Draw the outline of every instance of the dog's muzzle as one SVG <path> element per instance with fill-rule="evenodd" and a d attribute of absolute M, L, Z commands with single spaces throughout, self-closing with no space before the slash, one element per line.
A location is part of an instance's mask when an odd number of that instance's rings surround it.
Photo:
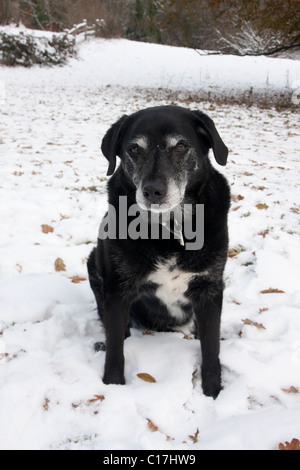
<path fill-rule="evenodd" d="M 164 183 L 158 180 L 153 180 L 155 181 L 148 181 L 143 185 L 142 189 L 142 193 L 146 204 L 161 204 L 163 201 L 166 195 L 167 191 L 167 189 Z"/>

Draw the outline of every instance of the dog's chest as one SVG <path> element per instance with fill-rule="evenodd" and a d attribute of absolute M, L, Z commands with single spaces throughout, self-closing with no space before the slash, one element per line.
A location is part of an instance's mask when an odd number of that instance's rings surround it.
<path fill-rule="evenodd" d="M 190 303 L 188 299 L 185 295 L 190 281 L 197 273 L 191 273 L 180 270 L 176 265 L 174 258 L 166 263 L 160 263 L 157 267 L 157 269 L 148 276 L 148 281 L 152 282 L 158 285 L 155 295 L 166 305 L 171 315 L 179 319 L 182 318 L 183 314 L 182 306 L 186 305 Z"/>

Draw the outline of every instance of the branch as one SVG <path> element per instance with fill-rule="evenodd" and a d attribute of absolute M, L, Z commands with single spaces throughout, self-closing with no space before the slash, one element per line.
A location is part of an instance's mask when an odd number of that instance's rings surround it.
<path fill-rule="evenodd" d="M 231 51 L 225 53 L 221 51 L 206 51 L 204 52 L 195 48 L 192 49 L 200 56 L 209 55 L 234 55 L 243 57 L 246 56 L 256 56 L 254 57 L 263 56 L 270 56 L 280 52 L 286 51 L 295 48 L 299 48 L 300 50 L 300 41 L 299 43 L 288 45 L 281 45 L 272 49 L 264 51 L 258 52 L 245 52 L 245 53 L 234 51 L 236 52 L 229 52 Z"/>

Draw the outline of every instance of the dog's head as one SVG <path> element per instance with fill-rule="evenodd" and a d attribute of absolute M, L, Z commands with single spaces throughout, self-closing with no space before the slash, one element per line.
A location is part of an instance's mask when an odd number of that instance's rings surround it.
<path fill-rule="evenodd" d="M 136 188 L 136 201 L 142 209 L 150 210 L 153 205 L 158 211 L 162 212 L 171 210 L 182 203 L 187 186 L 194 172 L 203 172 L 207 166 L 208 149 L 212 148 L 216 161 L 221 165 L 226 165 L 228 150 L 220 137 L 212 120 L 202 112 L 190 110 L 175 106 L 164 106 L 145 109 L 130 116 L 124 116 L 120 119 L 109 129 L 102 142 L 102 152 L 109 162 L 108 177 L 114 173 L 116 165 L 116 156 L 120 157 L 124 172 L 133 183 Z"/>

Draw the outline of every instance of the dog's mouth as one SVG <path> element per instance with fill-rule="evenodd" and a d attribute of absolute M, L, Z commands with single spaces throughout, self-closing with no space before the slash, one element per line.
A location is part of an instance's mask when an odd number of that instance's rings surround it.
<path fill-rule="evenodd" d="M 178 204 L 170 206 L 170 205 L 165 203 L 161 204 L 150 204 L 142 202 L 137 201 L 137 203 L 142 210 L 145 210 L 150 211 L 154 213 L 165 213 L 173 211 L 178 205 Z"/>

